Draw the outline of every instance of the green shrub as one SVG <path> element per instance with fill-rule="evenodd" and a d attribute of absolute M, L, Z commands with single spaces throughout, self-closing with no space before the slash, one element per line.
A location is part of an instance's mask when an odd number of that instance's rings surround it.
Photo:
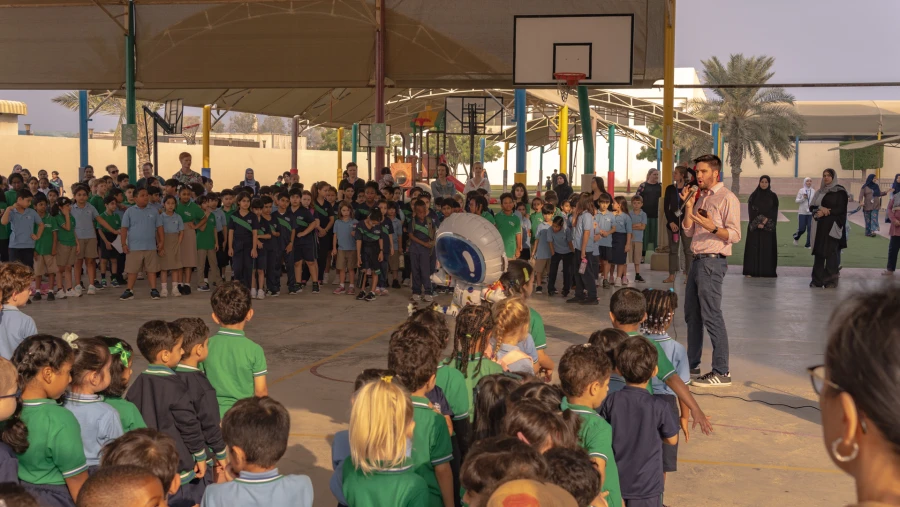
<path fill-rule="evenodd" d="M 882 168 L 884 160 L 884 145 L 874 146 L 866 148 L 851 150 L 840 150 L 840 162 L 842 170 L 868 170 Z M 858 141 L 841 142 L 841 145 L 843 145 Z"/>

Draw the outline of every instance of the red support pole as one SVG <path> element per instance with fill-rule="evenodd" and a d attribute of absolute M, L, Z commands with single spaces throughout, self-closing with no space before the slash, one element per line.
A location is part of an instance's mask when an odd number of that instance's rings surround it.
<path fill-rule="evenodd" d="M 376 18 L 375 61 L 375 86 L 376 90 L 375 97 L 376 102 L 375 109 L 375 123 L 384 123 L 384 99 L 385 59 L 384 44 L 385 18 L 385 8 L 383 0 L 376 0 L 376 5 L 375 14 Z M 380 174 L 381 169 L 385 166 L 385 147 L 377 147 L 375 158 L 376 174 Z"/>

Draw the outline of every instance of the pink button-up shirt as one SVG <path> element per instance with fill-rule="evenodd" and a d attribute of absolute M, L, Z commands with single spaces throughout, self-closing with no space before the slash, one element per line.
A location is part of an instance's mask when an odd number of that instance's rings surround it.
<path fill-rule="evenodd" d="M 900 221 L 900 194 L 895 194 L 888 203 L 887 214 L 891 220 L 890 231 L 890 236 L 900 236 L 900 225 L 896 225 L 894 221 Z"/>
<path fill-rule="evenodd" d="M 732 252 L 732 244 L 740 241 L 741 237 L 740 218 L 740 204 L 738 198 L 720 182 L 715 185 L 708 191 L 702 191 L 693 206 L 694 213 L 701 209 L 707 210 L 709 217 L 717 227 L 728 231 L 728 240 L 723 240 L 705 229 L 695 221 L 690 228 L 684 227 L 684 235 L 692 238 L 691 249 L 694 254 L 721 254 L 729 257 Z"/>

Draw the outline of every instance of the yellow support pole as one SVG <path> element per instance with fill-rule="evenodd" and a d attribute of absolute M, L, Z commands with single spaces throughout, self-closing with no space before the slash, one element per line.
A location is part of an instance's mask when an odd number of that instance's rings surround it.
<path fill-rule="evenodd" d="M 202 115 L 203 143 L 202 157 L 203 161 L 202 170 L 208 173 L 210 172 L 210 143 L 211 121 L 211 105 L 203 105 Z M 211 177 L 208 174 L 207 177 Z"/>
<path fill-rule="evenodd" d="M 337 133 L 337 164 L 336 181 L 336 185 L 340 183 L 342 179 L 343 166 L 342 159 L 343 130 L 343 127 L 339 127 Z"/>
<path fill-rule="evenodd" d="M 664 33 L 664 95 L 663 99 L 664 113 L 661 174 L 663 189 L 673 183 L 674 154 L 674 139 L 673 135 L 674 113 L 674 81 L 675 59 L 675 16 L 676 0 L 667 0 L 665 8 Z M 661 198 L 659 208 L 660 212 L 658 232 L 657 245 L 668 245 L 665 223 L 665 218 L 663 212 L 664 206 Z"/>
<path fill-rule="evenodd" d="M 558 119 L 559 138 L 558 143 L 558 150 L 560 158 L 559 169 L 560 174 L 567 174 L 568 170 L 568 106 L 564 106 L 560 108 Z"/>

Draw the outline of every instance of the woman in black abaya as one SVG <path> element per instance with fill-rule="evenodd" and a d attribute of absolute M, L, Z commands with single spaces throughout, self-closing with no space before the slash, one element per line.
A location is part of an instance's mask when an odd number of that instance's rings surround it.
<path fill-rule="evenodd" d="M 777 239 L 776 230 L 779 202 L 777 195 L 772 191 L 770 178 L 764 175 L 760 178 L 758 187 L 750 196 L 748 201 L 749 221 L 746 237 L 746 243 L 744 255 L 743 274 L 748 277 L 777 277 Z"/>

